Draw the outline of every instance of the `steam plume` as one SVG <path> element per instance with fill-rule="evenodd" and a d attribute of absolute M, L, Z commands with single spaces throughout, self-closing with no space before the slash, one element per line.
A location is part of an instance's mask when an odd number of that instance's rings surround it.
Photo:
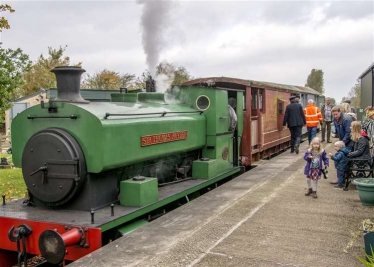
<path fill-rule="evenodd" d="M 148 67 L 149 71 L 153 77 L 155 77 L 156 67 L 159 61 L 159 57 L 161 52 L 164 45 L 164 35 L 163 37 L 164 30 L 168 25 L 168 18 L 170 13 L 172 2 L 165 0 L 161 1 L 141 0 L 137 0 L 137 3 L 143 5 L 143 12 L 141 18 L 141 25 L 143 30 L 142 35 L 142 43 L 144 51 L 146 55 L 146 60 Z"/>

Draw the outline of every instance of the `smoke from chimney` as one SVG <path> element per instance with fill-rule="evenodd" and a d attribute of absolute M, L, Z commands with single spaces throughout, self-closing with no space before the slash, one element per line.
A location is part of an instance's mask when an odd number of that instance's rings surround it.
<path fill-rule="evenodd" d="M 143 12 L 141 17 L 142 35 L 142 42 L 144 51 L 146 55 L 146 60 L 148 67 L 149 73 L 150 71 L 152 77 L 155 77 L 156 67 L 159 62 L 160 54 L 164 45 L 164 30 L 168 25 L 169 21 L 168 20 L 170 13 L 172 2 L 163 0 L 164 1 L 137 0 L 137 3 L 143 5 Z"/>

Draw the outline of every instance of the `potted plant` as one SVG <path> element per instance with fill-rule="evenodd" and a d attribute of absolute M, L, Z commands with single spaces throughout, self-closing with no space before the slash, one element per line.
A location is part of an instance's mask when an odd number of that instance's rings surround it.
<path fill-rule="evenodd" d="M 374 179 L 372 178 L 358 178 L 354 180 L 353 179 L 353 184 L 356 185 L 359 195 L 359 197 L 363 205 L 370 206 L 374 206 Z"/>
<path fill-rule="evenodd" d="M 345 253 L 348 253 L 348 251 L 353 245 L 358 238 L 363 236 L 364 238 L 365 253 L 365 257 L 358 256 L 358 259 L 364 266 L 369 267 L 374 267 L 374 257 L 373 253 L 374 247 L 374 223 L 369 219 L 364 219 L 362 222 L 362 229 L 356 232 L 352 233 L 352 237 L 348 244 L 347 245 L 344 250 Z"/>

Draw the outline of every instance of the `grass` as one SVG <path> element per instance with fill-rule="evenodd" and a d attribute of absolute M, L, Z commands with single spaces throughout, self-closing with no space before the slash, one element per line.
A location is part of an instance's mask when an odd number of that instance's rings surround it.
<path fill-rule="evenodd" d="M 10 201 L 9 200 L 21 198 L 25 196 L 26 187 L 22 174 L 22 170 L 19 168 L 14 168 L 12 169 L 0 169 L 0 194 L 2 195 L 6 194 L 6 200 Z M 12 157 L 10 154 L 6 154 L 0 153 L 0 158 L 4 158 L 3 157 L 7 158 L 8 163 L 12 163 Z M 2 204 L 2 198 L 1 200 L 0 198 L 1 202 Z"/>

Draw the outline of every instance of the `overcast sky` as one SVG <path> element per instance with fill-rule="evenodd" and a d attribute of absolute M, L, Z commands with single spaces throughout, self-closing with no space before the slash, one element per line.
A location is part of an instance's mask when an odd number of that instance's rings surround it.
<path fill-rule="evenodd" d="M 224 76 L 295 85 L 305 85 L 307 77 L 313 68 L 324 70 L 325 95 L 333 97 L 338 101 L 349 92 L 359 76 L 374 60 L 374 12 L 373 0 L 359 1 L 165 1 L 154 3 L 142 1 L 14 1 L 0 0 L 2 4 L 8 3 L 17 11 L 11 14 L 7 13 L 0 14 L 9 20 L 12 29 L 3 31 L 0 41 L 5 48 L 21 48 L 34 62 L 40 54 L 47 55 L 48 47 L 56 48 L 67 45 L 65 55 L 70 56 L 72 64 L 83 62 L 82 67 L 91 74 L 104 69 L 140 76 L 142 72 L 163 60 L 186 67 L 192 76 L 197 77 Z"/>

